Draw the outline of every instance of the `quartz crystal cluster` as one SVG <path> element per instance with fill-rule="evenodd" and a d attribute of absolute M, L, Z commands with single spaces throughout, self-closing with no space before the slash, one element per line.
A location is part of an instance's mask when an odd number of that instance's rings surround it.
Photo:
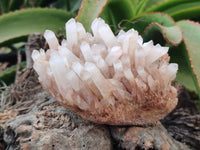
<path fill-rule="evenodd" d="M 161 119 L 174 109 L 177 103 L 177 90 L 171 85 L 171 81 L 175 78 L 178 68 L 177 64 L 173 63 L 169 64 L 168 47 L 163 47 L 158 44 L 154 46 L 152 40 L 144 44 L 142 38 L 133 28 L 126 32 L 122 30 L 115 36 L 108 25 L 100 18 L 96 18 L 91 25 L 92 34 L 86 32 L 82 24 L 71 18 L 66 24 L 66 39 L 59 43 L 54 33 L 49 30 L 45 31 L 44 36 L 50 48 L 46 52 L 42 49 L 33 51 L 32 56 L 34 63 L 34 68 L 39 76 L 39 80 L 45 89 L 60 103 L 68 109 L 78 114 L 84 118 L 98 123 L 116 125 L 140 125 L 149 124 Z"/>

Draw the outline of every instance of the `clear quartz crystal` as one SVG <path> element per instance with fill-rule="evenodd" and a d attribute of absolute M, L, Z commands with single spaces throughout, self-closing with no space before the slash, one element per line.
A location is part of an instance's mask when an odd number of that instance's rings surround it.
<path fill-rule="evenodd" d="M 34 68 L 39 75 L 39 79 L 45 89 L 48 89 L 49 93 L 63 105 L 81 115 L 87 119 L 102 123 L 117 124 L 139 124 L 150 123 L 162 118 L 174 108 L 176 104 L 176 89 L 171 86 L 171 81 L 175 78 L 178 68 L 178 64 L 169 64 L 168 47 L 163 47 L 158 44 L 154 46 L 152 41 L 144 43 L 142 38 L 133 28 L 126 32 L 122 30 L 115 36 L 109 26 L 100 17 L 93 21 L 91 27 L 93 34 L 87 33 L 82 24 L 77 22 L 71 18 L 66 24 L 66 29 L 67 39 L 63 40 L 60 45 L 54 33 L 49 30 L 45 31 L 44 36 L 50 48 L 46 53 L 42 50 L 38 51 L 34 49 L 32 56 L 34 63 Z M 155 110 L 146 108 L 147 103 L 151 107 L 155 107 Z M 163 114 L 159 111 L 165 111 Z M 81 113 L 77 110 L 82 110 Z"/>

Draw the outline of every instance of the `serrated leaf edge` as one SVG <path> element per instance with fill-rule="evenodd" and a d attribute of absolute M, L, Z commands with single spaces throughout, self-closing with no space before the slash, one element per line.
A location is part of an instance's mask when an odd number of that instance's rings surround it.
<path fill-rule="evenodd" d="M 162 33 L 163 36 L 166 41 L 170 44 L 174 46 L 178 46 L 182 41 L 183 40 L 183 36 L 182 32 L 179 26 L 175 24 L 174 26 L 175 26 L 179 27 L 179 31 L 181 32 L 181 40 L 177 43 L 171 42 L 167 37 L 167 35 L 165 31 L 164 30 L 163 26 L 156 22 L 152 22 L 154 23 L 149 24 L 145 29 L 142 34 L 142 37 L 144 35 L 149 28 L 155 25 L 156 26 L 157 26 L 161 29 Z"/>
<path fill-rule="evenodd" d="M 198 92 L 200 94 L 199 91 L 200 93 L 200 81 L 194 69 L 190 55 L 188 48 L 184 39 L 184 34 L 183 36 L 183 40 L 185 47 L 186 50 L 188 55 L 191 68 L 195 77 L 197 81 L 198 87 L 199 87 Z M 200 24 L 197 22 L 196 22 L 189 20 L 182 20 L 180 21 L 185 21 L 189 23 L 191 23 L 195 25 L 200 27 Z M 200 95 L 198 96 L 200 97 Z"/>

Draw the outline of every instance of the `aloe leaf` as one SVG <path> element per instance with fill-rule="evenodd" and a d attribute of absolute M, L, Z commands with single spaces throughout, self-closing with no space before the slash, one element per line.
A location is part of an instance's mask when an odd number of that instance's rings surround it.
<path fill-rule="evenodd" d="M 151 7 L 146 10 L 146 12 L 162 12 L 172 7 L 175 7 L 181 4 L 185 3 L 189 3 L 197 1 L 200 1 L 198 0 L 166 0 L 168 1 L 159 2 L 161 3 L 156 3 L 156 4 L 151 6 Z"/>
<path fill-rule="evenodd" d="M 82 0 L 59 0 L 57 1 L 51 5 L 53 8 L 57 8 L 67 10 L 67 11 L 74 12 L 78 10 L 81 5 Z"/>
<path fill-rule="evenodd" d="M 43 7 L 48 6 L 51 2 L 52 4 L 53 0 L 36 0 L 35 4 L 34 2 L 35 7 Z"/>
<path fill-rule="evenodd" d="M 177 12 L 182 11 L 196 7 L 200 7 L 200 1 L 196 2 L 193 2 L 180 4 L 174 7 L 172 7 L 164 11 L 164 13 L 170 14 L 171 15 Z"/>
<path fill-rule="evenodd" d="M 150 14 L 145 14 L 138 16 L 137 17 L 132 19 L 131 21 L 127 22 L 124 24 L 122 25 L 128 29 L 133 28 L 139 32 L 141 35 L 145 29 L 148 25 L 152 23 L 157 23 L 155 22 L 159 23 L 159 24 L 167 27 L 174 26 L 175 24 L 174 20 L 169 16 L 167 14 L 159 13 L 148 13 Z"/>
<path fill-rule="evenodd" d="M 9 6 L 9 11 L 13 11 L 14 10 L 19 9 L 24 2 L 24 0 L 11 0 Z"/>
<path fill-rule="evenodd" d="M 90 31 L 90 27 L 92 22 L 95 18 L 99 17 L 102 11 L 106 4 L 107 4 L 108 0 L 100 0 L 96 1 L 92 0 L 83 0 L 77 16 L 76 19 L 78 21 L 82 23 L 87 31 Z"/>
<path fill-rule="evenodd" d="M 56 1 L 53 5 L 52 3 L 52 7 L 60 9 L 69 10 L 70 9 L 70 5 L 68 0 L 58 0 L 60 1 Z"/>
<path fill-rule="evenodd" d="M 131 0 L 132 4 L 132 5 L 134 8 L 134 9 L 138 6 L 139 0 Z"/>
<path fill-rule="evenodd" d="M 176 21 L 184 19 L 195 19 L 193 20 L 197 19 L 197 21 L 200 17 L 200 7 L 195 7 L 197 8 L 193 8 L 180 11 L 175 13 L 171 15 Z"/>
<path fill-rule="evenodd" d="M 26 9 L 6 14 L 0 17 L 0 46 L 13 43 L 19 41 L 23 39 L 28 35 L 34 33 L 42 33 L 47 29 L 54 30 L 52 31 L 57 32 L 61 29 L 65 27 L 64 26 L 68 19 L 69 19 L 74 16 L 73 14 L 69 13 L 66 11 L 54 9 L 42 8 L 37 8 L 33 9 Z"/>
<path fill-rule="evenodd" d="M 199 18 L 200 16 L 200 1 L 196 2 L 193 2 L 181 4 L 174 7 L 168 9 L 163 12 L 167 13 L 177 21 L 177 20 L 186 19 L 192 19 Z"/>
<path fill-rule="evenodd" d="M 76 11 L 80 8 L 82 0 L 76 0 L 74 1 L 75 0 L 71 1 L 70 10 L 71 12 L 75 12 Z"/>
<path fill-rule="evenodd" d="M 154 6 L 159 4 L 165 0 L 148 0 L 148 1 L 146 5 L 145 10 L 146 10 Z M 134 1 L 135 0 L 133 0 L 133 1 Z"/>
<path fill-rule="evenodd" d="M 199 18 L 200 16 L 200 1 L 196 2 L 193 2 L 181 4 L 177 6 L 170 8 L 164 11 L 166 13 L 167 13 L 176 20 L 186 19 L 190 19 Z"/>
<path fill-rule="evenodd" d="M 188 55 L 186 50 L 185 47 L 184 43 L 182 42 L 179 46 L 175 47 L 171 47 L 169 50 L 170 60 L 170 62 L 177 63 L 178 65 L 178 72 L 175 80 L 177 81 L 186 87 L 188 90 L 193 91 L 197 91 L 196 88 L 195 83 L 193 79 L 193 72 L 191 67 L 187 60 L 188 59 Z"/>
<path fill-rule="evenodd" d="M 132 1 L 133 0 L 110 0 L 106 6 L 103 12 L 103 18 L 109 23 L 107 24 L 114 25 L 116 28 L 118 25 L 118 24 L 126 20 L 129 20 L 134 17 L 136 12 L 134 4 Z"/>
<path fill-rule="evenodd" d="M 117 27 L 118 29 L 118 24 L 117 20 L 116 20 L 114 15 L 110 8 L 106 7 L 105 7 L 100 17 L 103 18 L 106 22 L 107 23 L 108 23 L 113 30 L 113 31 L 117 31 L 118 30 Z"/>
<path fill-rule="evenodd" d="M 29 1 L 30 0 L 24 0 L 24 5 L 26 8 L 30 6 Z"/>
<path fill-rule="evenodd" d="M 200 48 L 200 24 L 198 23 L 187 20 L 182 20 L 184 21 L 179 21 L 177 24 L 182 28 L 183 32 L 184 40 L 183 40 L 184 42 L 188 57 L 187 61 L 190 65 L 192 70 L 193 70 L 193 78 L 195 82 L 195 84 L 200 98 Z"/>
<path fill-rule="evenodd" d="M 2 14 L 3 13 L 7 13 L 8 12 L 9 2 L 11 0 L 0 0 L 0 5 Z"/>
<path fill-rule="evenodd" d="M 141 0 L 136 9 L 136 15 L 140 14 L 144 9 L 146 6 L 149 0 Z"/>
<path fill-rule="evenodd" d="M 176 46 L 180 44 L 183 38 L 181 29 L 177 25 L 168 27 L 160 25 L 161 24 L 155 23 L 153 23 L 149 25 L 145 30 L 143 34 L 143 39 L 144 37 L 145 41 L 148 41 L 152 39 L 156 39 L 156 41 L 159 41 L 161 38 L 154 33 L 156 32 L 160 32 L 164 38 L 164 40 L 168 42 L 170 44 L 174 46 Z M 161 42 L 157 42 L 155 43 L 159 43 Z"/>

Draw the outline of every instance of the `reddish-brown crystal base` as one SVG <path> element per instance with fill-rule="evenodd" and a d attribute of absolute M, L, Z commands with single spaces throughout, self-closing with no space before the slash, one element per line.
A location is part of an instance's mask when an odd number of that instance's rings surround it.
<path fill-rule="evenodd" d="M 157 95 L 154 93 L 150 92 L 146 92 L 144 95 L 146 100 L 145 101 L 137 100 L 129 101 L 125 101 L 125 103 L 122 103 L 122 101 L 116 100 L 116 103 L 112 106 L 113 105 L 103 106 L 101 107 L 92 111 L 85 111 L 80 109 L 80 108 L 68 105 L 68 102 L 65 100 L 59 101 L 63 106 L 75 113 L 81 116 L 85 119 L 101 124 L 118 125 L 141 125 L 150 124 L 162 119 L 169 113 L 173 110 L 177 103 L 176 93 L 171 92 L 167 92 L 172 94 L 162 97 L 161 95 Z"/>

